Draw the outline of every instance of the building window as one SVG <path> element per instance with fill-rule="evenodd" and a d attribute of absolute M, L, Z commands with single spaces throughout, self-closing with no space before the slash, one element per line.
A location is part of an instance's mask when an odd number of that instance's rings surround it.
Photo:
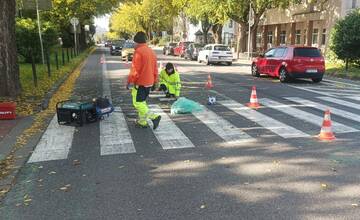
<path fill-rule="evenodd" d="M 322 36 L 322 45 L 325 45 L 326 43 L 326 29 L 323 29 Z"/>
<path fill-rule="evenodd" d="M 233 20 L 230 20 L 229 24 L 229 28 L 233 28 Z"/>
<path fill-rule="evenodd" d="M 301 30 L 296 30 L 296 36 L 295 34 L 296 39 L 295 40 L 295 44 L 301 44 Z"/>
<path fill-rule="evenodd" d="M 280 36 L 280 44 L 286 44 L 286 31 L 281 31 Z"/>
<path fill-rule="evenodd" d="M 357 0 L 352 0 L 352 7 L 353 9 L 356 8 Z"/>
<path fill-rule="evenodd" d="M 313 29 L 312 38 L 312 44 L 314 45 L 318 43 L 318 29 Z"/>
<path fill-rule="evenodd" d="M 268 33 L 267 39 L 268 38 L 267 42 L 270 44 L 274 43 L 273 42 L 273 33 L 274 32 L 270 31 Z"/>

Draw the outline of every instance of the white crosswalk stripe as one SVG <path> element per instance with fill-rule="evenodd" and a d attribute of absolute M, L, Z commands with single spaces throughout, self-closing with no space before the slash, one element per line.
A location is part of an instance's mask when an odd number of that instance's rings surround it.
<path fill-rule="evenodd" d="M 41 138 L 30 158 L 27 163 L 32 163 L 36 162 L 57 160 L 66 159 L 70 150 L 72 144 L 74 132 L 75 132 L 75 128 L 71 126 L 65 126 L 59 125 L 57 120 L 57 116 L 55 115 Z"/>
<path fill-rule="evenodd" d="M 120 107 L 117 107 L 115 111 L 107 119 L 105 116 L 105 119 L 100 121 L 100 154 L 103 155 L 125 154 L 128 153 L 135 153 L 136 151 L 132 138 L 130 133 L 124 116 Z M 105 62 L 102 66 L 102 74 L 103 96 L 107 96 L 111 102 L 111 92 L 109 79 L 109 75 Z"/>
<path fill-rule="evenodd" d="M 325 105 L 301 98 L 297 97 L 286 97 L 285 99 L 298 103 L 300 103 L 310 107 L 318 109 L 322 111 L 325 111 L 326 109 L 330 109 L 331 113 L 337 115 L 341 116 L 341 117 L 349 119 L 355 121 L 360 122 L 360 115 L 359 115 L 349 112 L 339 109 Z"/>
<path fill-rule="evenodd" d="M 358 104 L 351 102 L 345 101 L 343 100 L 330 97 L 317 97 L 320 99 L 330 102 L 334 103 L 348 107 L 356 109 L 360 109 L 360 104 Z"/>
<path fill-rule="evenodd" d="M 232 100 L 227 100 L 225 101 L 219 101 L 219 103 L 238 114 L 246 118 L 255 122 L 263 127 L 284 138 L 310 137 L 310 135 L 303 132 L 274 119 L 259 112 L 258 112 Z"/>
<path fill-rule="evenodd" d="M 162 118 L 159 127 L 155 130 L 153 132 L 157 139 L 161 145 L 163 149 L 172 149 L 189 148 L 193 148 L 194 146 L 193 144 L 187 137 L 175 124 L 166 113 L 162 110 L 160 106 L 156 105 L 149 105 L 149 107 L 155 114 L 159 114 Z"/>
<path fill-rule="evenodd" d="M 318 116 L 298 109 L 289 105 L 286 105 L 276 101 L 269 99 L 265 98 L 261 98 L 259 102 L 265 106 L 275 109 L 296 118 L 300 119 L 309 123 L 314 124 L 320 127 L 322 125 L 323 117 Z M 359 130 L 357 130 L 348 126 L 335 122 L 333 122 L 333 131 L 337 133 L 342 133 L 355 132 Z"/>
<path fill-rule="evenodd" d="M 100 154 L 103 155 L 123 154 L 130 153 L 134 153 L 136 152 L 134 144 L 130 133 L 124 116 L 120 108 L 118 106 L 115 111 L 109 117 L 105 117 L 105 119 L 100 121 Z"/>
<path fill-rule="evenodd" d="M 345 98 L 355 100 L 357 101 L 360 101 L 360 97 L 354 96 L 348 96 Z"/>
<path fill-rule="evenodd" d="M 215 113 L 209 110 L 204 106 L 202 106 L 204 110 L 204 112 L 199 112 L 193 113 L 194 116 L 207 126 L 215 133 L 219 136 L 230 145 L 239 143 L 250 142 L 255 141 L 255 139 L 250 136 L 236 127 L 226 120 L 219 116 Z"/>

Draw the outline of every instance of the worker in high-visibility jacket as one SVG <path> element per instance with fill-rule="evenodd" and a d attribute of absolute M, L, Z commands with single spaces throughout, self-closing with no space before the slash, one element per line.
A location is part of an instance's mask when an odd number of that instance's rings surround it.
<path fill-rule="evenodd" d="M 180 96 L 181 82 L 180 76 L 178 72 L 175 69 L 173 64 L 171 63 L 167 63 L 165 69 L 163 69 L 160 73 L 159 82 L 160 80 L 160 86 L 159 90 L 163 91 L 166 93 L 166 97 L 173 97 L 177 98 Z"/>
<path fill-rule="evenodd" d="M 143 32 L 138 32 L 134 37 L 135 47 L 135 51 L 133 57 L 132 64 L 128 78 L 126 89 L 130 89 L 130 85 L 134 85 L 131 90 L 132 97 L 132 101 L 133 105 L 138 112 L 139 117 L 136 123 L 139 127 L 146 128 L 148 127 L 148 120 L 151 120 L 153 123 L 153 129 L 157 128 L 161 119 L 161 116 L 150 112 L 146 102 L 146 100 L 149 95 L 151 88 L 156 84 L 158 76 L 157 59 L 155 54 L 153 50 L 147 46 L 146 41 L 146 34 Z"/>

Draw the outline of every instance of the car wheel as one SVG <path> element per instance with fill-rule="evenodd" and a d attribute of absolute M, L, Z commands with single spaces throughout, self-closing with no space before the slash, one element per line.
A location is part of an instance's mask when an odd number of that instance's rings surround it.
<path fill-rule="evenodd" d="M 198 63 L 201 63 L 202 62 L 200 58 L 198 57 L 197 59 Z"/>
<path fill-rule="evenodd" d="M 232 62 L 227 62 L 227 65 L 230 66 L 232 65 Z"/>
<path fill-rule="evenodd" d="M 260 75 L 259 70 L 258 72 L 258 68 L 256 64 L 253 64 L 251 69 L 252 75 L 252 76 L 257 77 L 261 76 Z"/>
<path fill-rule="evenodd" d="M 312 78 L 312 80 L 314 83 L 318 83 L 322 81 L 322 78 Z"/>
<path fill-rule="evenodd" d="M 206 57 L 205 63 L 206 65 L 210 65 L 210 62 L 208 57 Z"/>
<path fill-rule="evenodd" d="M 289 82 L 290 79 L 288 78 L 290 78 L 287 71 L 283 66 L 280 70 L 279 75 L 280 82 L 285 83 L 285 82 Z"/>

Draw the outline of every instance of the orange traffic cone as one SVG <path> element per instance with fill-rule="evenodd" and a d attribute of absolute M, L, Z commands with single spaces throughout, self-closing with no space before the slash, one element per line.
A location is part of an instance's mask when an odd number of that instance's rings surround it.
<path fill-rule="evenodd" d="M 251 94 L 250 99 L 250 103 L 247 103 L 247 106 L 251 108 L 255 108 L 256 109 L 260 107 L 260 105 L 257 98 L 256 87 L 254 86 L 253 85 Z"/>
<path fill-rule="evenodd" d="M 324 118 L 321 130 L 319 135 L 318 136 L 318 137 L 320 140 L 324 140 L 329 141 L 334 140 L 336 139 L 332 131 L 332 125 L 331 120 L 330 111 L 328 108 L 325 112 Z"/>
<path fill-rule="evenodd" d="M 124 65 L 126 67 L 124 68 L 129 68 L 130 66 L 129 61 L 127 59 Z"/>
<path fill-rule="evenodd" d="M 212 79 L 210 74 L 209 73 L 207 81 L 205 85 L 206 88 L 209 89 L 213 88 L 214 86 L 212 82 Z"/>

